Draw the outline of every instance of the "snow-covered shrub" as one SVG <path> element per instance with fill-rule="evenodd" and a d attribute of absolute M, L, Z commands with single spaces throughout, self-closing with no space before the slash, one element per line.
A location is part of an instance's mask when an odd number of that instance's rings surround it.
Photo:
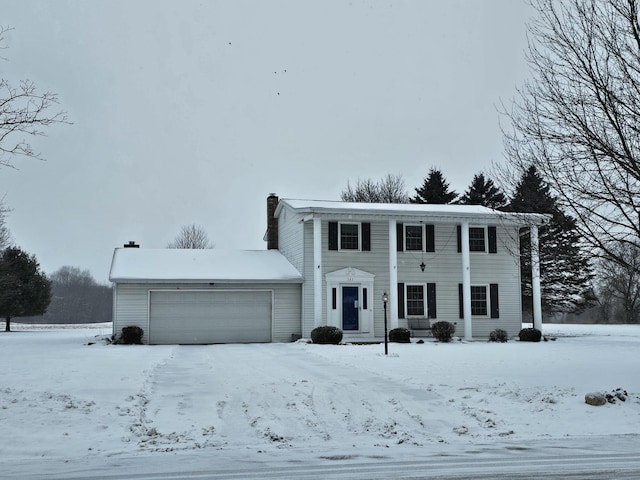
<path fill-rule="evenodd" d="M 523 328 L 519 333 L 519 337 L 520 341 L 533 342 L 540 342 L 542 335 L 540 330 L 533 328 Z"/>
<path fill-rule="evenodd" d="M 508 333 L 504 330 L 500 329 L 496 329 L 489 333 L 489 341 L 492 342 L 499 342 L 504 343 L 508 341 Z"/>
<path fill-rule="evenodd" d="M 443 321 L 438 321 L 432 325 L 431 331 L 433 336 L 439 341 L 444 342 L 449 342 L 455 332 L 455 325 L 449 322 Z"/>
<path fill-rule="evenodd" d="M 410 343 L 410 338 L 411 334 L 410 330 L 403 328 L 396 328 L 391 330 L 390 330 L 388 334 L 388 338 L 390 342 L 403 343 Z"/>
<path fill-rule="evenodd" d="M 311 332 L 311 339 L 313 343 L 318 344 L 338 344 L 342 341 L 343 333 L 339 328 L 332 326 L 322 326 L 314 328 Z"/>
<path fill-rule="evenodd" d="M 137 326 L 128 326 L 123 328 L 122 329 L 122 334 L 120 338 L 118 343 L 125 344 L 142 344 L 143 329 Z"/>

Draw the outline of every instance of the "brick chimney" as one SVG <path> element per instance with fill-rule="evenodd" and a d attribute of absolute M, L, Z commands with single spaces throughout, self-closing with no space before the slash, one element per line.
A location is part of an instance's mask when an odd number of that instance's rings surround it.
<path fill-rule="evenodd" d="M 278 222 L 274 215 L 279 200 L 277 195 L 275 193 L 271 193 L 267 198 L 267 249 L 278 249 Z"/>

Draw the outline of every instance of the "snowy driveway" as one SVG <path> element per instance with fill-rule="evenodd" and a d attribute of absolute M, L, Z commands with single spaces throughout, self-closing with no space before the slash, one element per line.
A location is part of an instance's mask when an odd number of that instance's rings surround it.
<path fill-rule="evenodd" d="M 154 449 L 195 448 L 206 446 L 229 448 L 250 447 L 256 449 L 271 447 L 285 448 L 334 443 L 343 446 L 343 455 L 350 455 L 355 447 L 406 443 L 416 445 L 438 441 L 444 430 L 449 430 L 436 413 L 436 405 L 442 405 L 444 399 L 429 388 L 412 388 L 403 382 L 321 356 L 314 355 L 313 348 L 338 348 L 294 345 L 255 344 L 250 347 L 239 345 L 221 345 L 209 347 L 175 346 L 167 358 L 145 374 L 143 386 L 133 409 L 141 420 L 134 430 L 141 447 Z"/>

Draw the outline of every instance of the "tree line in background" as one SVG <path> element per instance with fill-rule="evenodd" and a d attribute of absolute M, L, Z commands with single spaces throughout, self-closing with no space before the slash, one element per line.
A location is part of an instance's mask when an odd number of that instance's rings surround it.
<path fill-rule="evenodd" d="M 26 323 L 67 324 L 112 322 L 113 299 L 112 286 L 100 284 L 95 280 L 88 270 L 83 270 L 77 267 L 69 266 L 63 266 L 49 276 L 51 287 L 51 300 L 44 314 L 39 316 L 25 317 L 20 320 Z"/>
<path fill-rule="evenodd" d="M 5 330 L 10 331 L 11 321 L 19 318 L 22 323 L 68 324 L 110 322 L 112 318 L 112 309 L 113 301 L 112 290 L 110 286 L 98 284 L 88 271 L 75 267 L 65 266 L 48 276 L 42 272 L 34 255 L 30 255 L 16 247 L 9 247 L 4 249 L 0 255 L 0 318 L 5 319 Z"/>

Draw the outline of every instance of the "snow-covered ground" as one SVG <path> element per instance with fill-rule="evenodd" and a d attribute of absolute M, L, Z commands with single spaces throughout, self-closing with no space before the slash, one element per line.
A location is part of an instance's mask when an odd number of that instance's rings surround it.
<path fill-rule="evenodd" d="M 631 452 L 640 445 L 640 326 L 568 325 L 544 325 L 545 334 L 558 339 L 534 344 L 512 340 L 505 344 L 474 342 L 389 344 L 389 355 L 385 357 L 383 345 L 311 345 L 306 343 L 190 346 L 113 346 L 99 340 L 111 334 L 110 323 L 69 327 L 13 324 L 13 333 L 0 332 L 0 471 L 14 475 L 77 470 L 82 465 L 104 466 L 123 458 L 143 457 L 160 468 L 188 455 L 194 458 L 201 454 L 236 464 L 273 458 L 283 460 L 370 458 L 416 458 L 431 454 L 454 455 L 495 446 L 513 451 L 560 442 L 592 446 L 615 452 L 628 442 Z M 627 391 L 626 400 L 596 407 L 585 404 L 584 395 L 590 392 L 610 392 L 618 387 Z"/>

